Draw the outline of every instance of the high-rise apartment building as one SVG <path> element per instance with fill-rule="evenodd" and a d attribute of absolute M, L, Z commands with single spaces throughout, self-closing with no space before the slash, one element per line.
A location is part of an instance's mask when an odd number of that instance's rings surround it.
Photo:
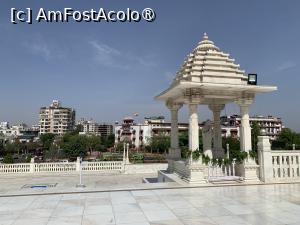
<path fill-rule="evenodd" d="M 73 131 L 75 126 L 75 110 L 71 108 L 63 107 L 62 107 L 60 102 L 56 100 L 53 100 L 52 104 L 48 107 L 41 107 L 40 110 L 39 118 L 40 134 L 50 133 L 59 134 L 63 134 L 67 132 Z"/>

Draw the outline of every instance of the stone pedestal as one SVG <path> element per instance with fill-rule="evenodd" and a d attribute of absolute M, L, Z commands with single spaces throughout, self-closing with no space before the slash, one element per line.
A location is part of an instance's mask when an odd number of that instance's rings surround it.
<path fill-rule="evenodd" d="M 259 181 L 259 167 L 253 159 L 249 158 L 247 159 L 245 159 L 245 161 L 243 163 L 236 166 L 236 174 L 239 176 L 243 177 L 246 182 L 255 182 Z"/>
<path fill-rule="evenodd" d="M 189 175 L 186 179 L 189 183 L 194 184 L 203 183 L 207 183 L 207 181 L 204 176 L 205 166 L 199 163 L 192 163 L 194 164 L 187 165 L 187 168 Z"/>
<path fill-rule="evenodd" d="M 169 166 L 168 171 L 176 174 L 183 180 L 188 183 L 194 184 L 199 183 L 206 183 L 207 181 L 205 178 L 205 174 L 204 174 L 206 166 L 201 163 L 200 161 L 189 163 L 186 162 L 181 160 L 173 161 L 175 160 L 169 160 Z"/>
<path fill-rule="evenodd" d="M 175 160 L 171 159 L 166 160 L 168 161 L 168 166 L 167 170 L 169 173 L 173 173 L 174 171 L 174 161 Z"/>

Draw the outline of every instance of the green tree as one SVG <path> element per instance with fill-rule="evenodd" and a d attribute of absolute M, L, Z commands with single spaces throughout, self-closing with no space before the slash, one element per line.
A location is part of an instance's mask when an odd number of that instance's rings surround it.
<path fill-rule="evenodd" d="M 42 145 L 44 149 L 49 150 L 55 139 L 56 135 L 51 133 L 47 133 L 45 134 L 41 134 L 39 138 Z"/>
<path fill-rule="evenodd" d="M 182 132 L 181 133 L 180 132 L 178 137 L 179 141 L 179 146 L 182 147 L 188 147 L 189 141 L 188 132 Z"/>
<path fill-rule="evenodd" d="M 11 143 L 9 142 L 5 144 L 4 147 L 5 155 L 11 155 L 15 153 L 15 148 L 14 143 Z"/>
<path fill-rule="evenodd" d="M 76 127 L 74 131 L 74 134 L 80 134 L 78 133 L 83 131 L 83 125 L 82 124 L 78 124 L 77 126 L 76 124 Z"/>
<path fill-rule="evenodd" d="M 51 145 L 50 149 L 46 150 L 44 154 L 45 158 L 48 159 L 54 160 L 61 159 L 62 159 L 66 157 L 64 153 L 64 150 L 60 149 L 59 149 L 57 145 Z"/>
<path fill-rule="evenodd" d="M 124 150 L 124 142 L 118 142 L 116 146 L 116 151 L 119 152 L 123 152 Z"/>
<path fill-rule="evenodd" d="M 189 146 L 189 141 L 188 132 L 183 132 L 179 133 L 179 145 L 180 147 L 184 147 L 184 149 L 188 148 Z M 199 148 L 198 148 L 201 153 L 203 151 L 203 147 L 202 132 L 199 132 Z"/>
<path fill-rule="evenodd" d="M 115 141 L 115 135 L 113 134 L 111 134 L 105 137 L 101 137 L 101 140 L 104 146 L 105 150 L 109 148 L 114 147 Z"/>
<path fill-rule="evenodd" d="M 153 136 L 149 140 L 149 144 L 152 150 L 154 150 L 158 153 L 166 153 L 170 146 L 170 137 L 162 134 L 161 134 Z"/>
<path fill-rule="evenodd" d="M 24 148 L 23 144 L 16 139 L 15 142 L 11 143 L 6 143 L 4 147 L 5 153 L 8 154 L 12 154 L 10 155 L 17 154 L 19 155 L 20 151 Z"/>
<path fill-rule="evenodd" d="M 99 136 L 92 135 L 94 136 L 88 136 L 87 139 L 87 145 L 88 149 L 90 152 L 95 151 L 103 151 L 104 147 L 101 142 L 101 140 Z"/>
<path fill-rule="evenodd" d="M 277 139 L 272 142 L 272 149 L 284 149 L 286 150 L 291 149 L 293 144 L 295 144 L 297 147 L 300 146 L 300 135 L 288 128 L 283 128 L 279 135 Z"/>
<path fill-rule="evenodd" d="M 38 142 L 34 142 L 30 141 L 31 142 L 27 142 L 25 145 L 25 146 L 27 153 L 34 151 L 36 151 L 40 146 Z"/>
<path fill-rule="evenodd" d="M 84 135 L 80 135 L 76 134 L 78 135 L 65 135 L 61 144 L 61 146 L 65 153 L 67 157 L 75 159 L 73 158 L 80 156 L 84 157 L 86 154 L 89 148 L 88 142 L 88 138 Z"/>

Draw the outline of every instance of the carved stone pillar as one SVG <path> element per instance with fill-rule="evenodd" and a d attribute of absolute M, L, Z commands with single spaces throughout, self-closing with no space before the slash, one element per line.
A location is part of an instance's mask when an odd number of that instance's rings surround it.
<path fill-rule="evenodd" d="M 240 125 L 240 147 L 242 151 L 244 151 L 249 152 L 252 148 L 251 143 L 251 130 L 249 118 L 249 108 L 252 103 L 253 103 L 253 99 L 241 99 L 237 101 L 237 102 L 240 107 L 241 124 Z"/>
<path fill-rule="evenodd" d="M 237 103 L 240 107 L 241 124 L 240 125 L 240 147 L 241 151 L 250 152 L 252 148 L 251 143 L 251 130 L 249 118 L 249 108 L 250 106 L 253 102 L 253 98 L 242 98 L 237 101 Z M 256 163 L 254 159 L 253 159 L 248 155 L 248 157 L 244 160 L 243 164 L 238 165 L 237 170 L 237 175 L 244 177 L 246 181 L 259 181 L 259 167 Z"/>
<path fill-rule="evenodd" d="M 224 151 L 222 147 L 222 133 L 221 129 L 220 116 L 221 112 L 224 108 L 225 105 L 223 104 L 213 104 L 208 106 L 211 111 L 212 109 L 214 121 L 213 122 L 213 156 L 218 158 L 222 158 L 224 155 Z"/>
<path fill-rule="evenodd" d="M 198 108 L 198 104 L 194 104 L 193 103 L 189 104 L 189 149 L 193 151 L 199 149 L 199 129 L 198 118 L 198 114 L 197 110 Z"/>
<path fill-rule="evenodd" d="M 169 102 L 166 104 L 169 109 L 170 109 L 171 115 L 171 146 L 169 150 L 168 158 L 173 159 L 180 159 L 181 157 L 181 152 L 179 147 L 178 136 L 178 112 L 179 110 L 182 106 L 182 104 L 181 104 Z"/>

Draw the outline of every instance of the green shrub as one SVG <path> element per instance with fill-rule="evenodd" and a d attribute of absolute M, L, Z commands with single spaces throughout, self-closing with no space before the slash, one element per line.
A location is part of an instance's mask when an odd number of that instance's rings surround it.
<path fill-rule="evenodd" d="M 144 154 L 142 153 L 133 153 L 135 154 L 131 154 L 130 157 L 130 161 L 132 161 L 134 163 L 143 163 L 144 161 Z"/>
<path fill-rule="evenodd" d="M 181 156 L 184 160 L 185 159 L 189 158 L 190 153 L 188 147 L 186 146 L 182 146 L 181 149 Z"/>
<path fill-rule="evenodd" d="M 101 158 L 102 161 L 114 161 L 114 157 L 112 153 L 103 153 L 102 157 Z"/>
<path fill-rule="evenodd" d="M 206 155 L 202 155 L 202 162 L 206 165 L 210 164 L 209 163 L 210 161 L 211 163 L 211 161 L 210 157 Z"/>
<path fill-rule="evenodd" d="M 11 164 L 14 163 L 14 157 L 13 159 L 12 155 L 9 154 L 5 156 L 3 160 L 3 163 L 7 164 Z"/>

